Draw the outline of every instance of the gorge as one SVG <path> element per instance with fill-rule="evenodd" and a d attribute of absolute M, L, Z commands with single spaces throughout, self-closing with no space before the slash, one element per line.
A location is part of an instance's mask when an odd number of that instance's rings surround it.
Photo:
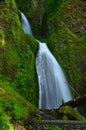
<path fill-rule="evenodd" d="M 54 119 L 61 120 L 75 120 L 83 120 L 79 114 L 79 113 L 74 112 L 76 106 L 81 115 L 86 116 L 86 16 L 86 2 L 83 0 L 57 0 L 59 1 L 53 0 L 1 0 L 0 3 L 0 130 L 14 130 L 15 124 L 20 124 L 27 129 L 33 128 L 30 123 L 32 119 L 42 120 L 46 118 L 45 113 L 56 118 Z M 55 85 L 58 84 L 58 78 L 55 83 L 55 77 L 57 77 L 58 73 L 55 69 L 57 65 L 52 64 L 58 64 L 58 69 L 60 69 L 59 65 L 61 65 L 61 68 L 65 75 L 68 81 L 63 82 L 64 86 L 68 85 L 67 86 L 68 92 L 70 87 L 73 96 L 73 100 L 65 102 L 67 96 L 63 98 L 64 94 L 62 94 L 67 90 L 60 88 L 65 91 L 63 92 L 58 88 L 59 92 L 57 91 L 58 95 L 59 96 L 54 95 L 56 94 L 55 89 L 56 91 Z M 49 89 L 49 93 L 47 98 L 42 95 L 42 91 L 38 91 L 43 87 L 47 89 L 50 85 L 54 86 Z M 61 101 L 58 106 L 56 106 L 58 102 L 53 101 L 55 96 L 57 101 L 58 96 L 62 99 L 58 100 Z M 50 106 L 42 105 L 47 101 Z M 31 25 L 32 31 L 29 27 L 27 31 L 27 25 Z M 23 23 L 25 30 L 23 31 L 22 27 L 21 23 Z M 48 99 L 48 97 L 54 97 L 48 101 L 44 99 Z M 55 109 L 55 107 L 59 107 L 62 102 L 62 104 L 59 109 Z M 79 127 L 75 128 L 75 124 L 72 129 L 78 129 Z M 20 11 L 22 11 L 22 19 L 20 15 Z M 51 109 L 52 104 L 55 110 Z M 45 94 L 48 92 L 44 90 Z M 42 62 L 39 62 L 41 58 Z M 53 95 L 51 92 L 53 89 Z M 82 123 L 81 128 L 83 125 L 83 121 Z M 38 67 L 38 72 L 36 71 Z M 65 128 L 66 124 L 65 123 L 64 130 Z M 40 72 L 41 66 L 42 68 Z M 48 81 L 44 79 L 48 79 Z M 44 109 L 49 108 L 46 110 Z M 55 73 L 52 72 L 55 71 Z M 61 78 L 61 76 L 58 77 Z"/>
<path fill-rule="evenodd" d="M 72 96 L 70 91 L 69 88 L 67 81 L 61 68 L 59 64 L 49 50 L 46 44 L 47 43 L 42 43 L 38 40 L 37 40 L 39 43 L 39 48 L 36 59 L 36 69 L 38 77 L 39 87 L 39 108 L 42 109 L 56 109 L 60 107 L 61 104 L 62 106 L 62 99 L 65 103 L 66 102 L 72 99 Z M 23 21 L 22 24 L 23 29 L 26 34 L 28 34 L 32 35 L 32 33 L 30 25 L 25 15 L 21 12 L 21 19 L 22 17 L 21 21 Z"/>

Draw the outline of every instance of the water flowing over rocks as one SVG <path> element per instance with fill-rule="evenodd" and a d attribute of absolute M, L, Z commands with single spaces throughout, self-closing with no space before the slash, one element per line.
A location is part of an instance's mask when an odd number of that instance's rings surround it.
<path fill-rule="evenodd" d="M 64 102 L 68 101 L 72 99 L 71 92 L 70 92 L 68 84 L 63 72 L 59 64 L 49 50 L 46 44 L 44 43 L 39 42 L 39 48 L 36 59 L 36 67 L 38 76 L 39 88 L 39 108 L 42 109 L 55 109 L 60 108 L 58 107 L 62 104 L 62 100 L 64 100 Z"/>

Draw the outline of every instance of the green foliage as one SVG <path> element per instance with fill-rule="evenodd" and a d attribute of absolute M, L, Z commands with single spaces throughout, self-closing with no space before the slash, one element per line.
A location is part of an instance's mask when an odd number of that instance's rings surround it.
<path fill-rule="evenodd" d="M 34 55 L 35 57 L 37 52 L 38 47 L 38 43 L 36 39 L 32 36 L 25 34 L 26 43 L 28 44 L 29 43 L 30 48 Z M 29 41 L 29 42 L 28 43 L 28 41 Z"/>
<path fill-rule="evenodd" d="M 50 20 L 52 18 L 56 18 L 60 12 L 61 9 L 64 4 L 65 0 L 57 0 L 59 1 L 53 0 L 47 0 L 45 1 L 46 11 L 48 15 L 49 18 L 50 16 Z"/>
<path fill-rule="evenodd" d="M 33 126 L 31 125 L 29 125 L 29 130 L 33 129 Z"/>
<path fill-rule="evenodd" d="M 13 1 L 7 0 L 9 1 L 2 2 L 0 6 L 3 7 L 0 16 L 0 24 L 5 26 L 5 30 L 3 34 L 4 42 L 5 43 L 3 49 L 1 53 L 2 59 L 0 67 L 2 73 L 4 77 L 8 77 L 11 82 L 15 83 L 15 88 L 24 98 L 28 100 L 32 103 L 37 105 L 37 85 L 35 67 L 35 52 L 36 54 L 35 46 L 37 49 L 37 43 L 35 39 L 30 36 L 28 36 L 27 37 L 29 37 L 28 40 L 27 40 L 26 36 L 23 32 L 22 28 L 18 15 L 18 10 L 17 10 L 15 2 Z M 1 32 L 0 34 L 2 34 L 2 29 L 0 32 Z M 32 46 L 35 45 L 34 47 Z M 32 48 L 32 52 L 31 50 Z M 34 52 L 33 50 L 34 48 Z M 31 45 L 32 44 L 34 45 Z M 33 47 L 30 47 L 31 46 Z"/>
<path fill-rule="evenodd" d="M 63 115 L 63 120 L 68 120 L 68 117 L 65 115 Z"/>
<path fill-rule="evenodd" d="M 3 108 L 1 109 L 5 111 L 7 115 L 11 117 L 21 123 L 22 122 L 23 124 L 24 119 L 25 119 L 30 116 L 30 112 L 33 111 L 37 110 L 36 109 L 32 104 L 27 101 L 22 97 L 13 89 L 15 85 L 16 84 L 12 84 L 7 81 L 8 80 L 0 77 L 0 107 Z"/>
<path fill-rule="evenodd" d="M 65 119 L 69 120 L 67 119 L 80 120 L 84 120 L 84 117 L 76 110 L 69 106 L 64 106 L 63 108 L 62 106 L 59 110 L 59 114 L 61 115 L 61 118 Z M 63 117 L 62 118 L 62 116 L 63 116 Z"/>
<path fill-rule="evenodd" d="M 75 29 L 72 28 L 75 23 L 75 28 L 76 28 L 80 27 L 80 23 L 79 26 L 76 21 L 81 16 L 75 13 L 78 8 L 83 6 L 78 6 L 77 1 L 79 4 L 79 0 L 74 1 L 68 0 L 46 0 L 43 4 L 43 1 L 33 0 L 23 0 L 25 1 L 20 0 L 16 0 L 16 1 L 18 8 L 16 6 L 15 1 L 11 0 L 3 0 L 0 4 L 0 59 L 0 72 L 3 76 L 4 77 L 0 77 L 0 106 L 6 113 L 6 114 L 10 116 L 16 120 L 21 121 L 21 119 L 23 123 L 23 119 L 27 118 L 28 114 L 30 111 L 35 109 L 33 105 L 26 101 L 24 98 L 31 102 L 31 103 L 36 104 L 38 100 L 38 95 L 37 91 L 38 91 L 37 81 L 35 67 L 35 58 L 37 50 L 38 43 L 37 42 L 32 36 L 26 35 L 24 33 L 19 19 L 19 15 L 18 9 L 24 12 L 25 14 L 31 22 L 32 27 L 34 34 L 38 39 L 42 36 L 43 37 L 44 36 L 47 42 L 50 49 L 62 67 L 65 73 L 71 87 L 72 88 L 73 86 L 73 95 L 76 97 L 77 93 L 82 94 L 86 92 L 85 82 L 86 80 L 86 75 L 85 71 L 86 63 L 85 57 L 86 49 L 86 35 L 85 33 L 80 36 L 79 32 Z M 66 120 L 68 115 L 67 114 L 67 110 L 63 116 L 63 119 Z M 83 14 L 80 8 L 79 13 Z M 85 9 L 83 8 L 84 13 Z M 40 118 L 39 114 L 38 117 Z M 66 1 L 66 6 L 65 4 Z M 83 22 L 82 18 L 81 19 Z"/>
<path fill-rule="evenodd" d="M 45 127 L 44 130 L 60 130 L 62 129 L 56 126 L 47 126 L 49 127 Z"/>
<path fill-rule="evenodd" d="M 13 130 L 13 127 L 11 123 L 10 125 L 10 122 L 9 117 L 4 114 L 4 113 L 0 108 L 0 130 Z"/>
<path fill-rule="evenodd" d="M 42 20 L 40 16 L 42 16 L 43 12 L 42 8 L 43 4 L 42 1 L 39 1 L 39 2 L 36 0 L 27 0 L 29 1 L 25 0 L 23 1 L 21 0 L 16 0 L 16 4 L 17 4 L 19 10 L 20 8 L 21 12 L 22 10 L 24 14 L 25 14 L 29 21 L 32 28 L 33 34 L 35 37 L 40 37 L 41 33 L 41 30 Z"/>
<path fill-rule="evenodd" d="M 2 32 L 0 32 L 0 48 L 4 47 L 5 43 L 4 38 L 4 36 Z"/>
<path fill-rule="evenodd" d="M 76 96 L 80 94 L 82 94 L 82 90 L 84 94 L 85 91 L 85 72 L 84 70 L 83 72 L 84 69 L 85 70 L 85 57 L 84 56 L 82 57 L 81 55 L 85 55 L 85 49 L 86 51 L 85 42 L 86 41 L 85 37 L 81 38 L 84 40 L 82 41 L 80 37 L 79 37 L 70 30 L 67 25 L 63 22 L 59 22 L 58 24 L 54 26 L 53 24 L 53 29 L 51 30 L 51 34 L 47 39 L 48 43 L 47 41 L 49 47 L 51 51 L 54 55 L 62 67 L 67 78 L 69 83 L 74 96 Z M 83 73 L 80 71 L 80 66 L 82 69 Z M 83 51 L 83 52 L 81 51 L 82 49 Z M 82 58 L 79 58 L 80 57 Z"/>

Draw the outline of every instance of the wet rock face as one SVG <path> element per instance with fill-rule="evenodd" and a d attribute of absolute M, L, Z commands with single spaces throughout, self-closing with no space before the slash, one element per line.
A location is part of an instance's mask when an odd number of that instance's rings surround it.
<path fill-rule="evenodd" d="M 61 18 L 65 23 L 66 21 L 66 23 L 71 30 L 75 33 L 78 34 L 82 34 L 86 32 L 86 0 L 79 0 L 73 1 L 75 0 L 71 1 L 71 0 L 67 3 L 66 3 L 61 13 L 62 15 L 61 14 Z"/>

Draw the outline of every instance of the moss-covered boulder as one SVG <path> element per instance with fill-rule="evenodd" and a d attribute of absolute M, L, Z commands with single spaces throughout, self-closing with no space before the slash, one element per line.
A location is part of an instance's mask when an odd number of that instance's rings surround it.
<path fill-rule="evenodd" d="M 83 116 L 81 115 L 80 114 L 78 111 L 73 109 L 72 107 L 68 106 L 64 106 L 60 108 L 59 111 L 59 115 L 60 119 L 66 120 L 70 119 L 68 120 L 84 120 Z"/>

